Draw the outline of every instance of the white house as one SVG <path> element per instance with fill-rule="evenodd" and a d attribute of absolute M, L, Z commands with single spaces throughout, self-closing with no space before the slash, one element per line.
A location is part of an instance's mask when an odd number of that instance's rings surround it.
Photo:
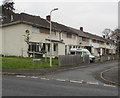
<path fill-rule="evenodd" d="M 46 54 L 44 55 L 50 56 L 50 41 L 52 44 L 52 55 L 55 57 L 59 55 L 62 55 L 69 54 L 69 50 L 72 48 L 86 48 L 92 53 L 97 56 L 98 56 L 99 51 L 101 55 L 102 55 L 106 53 L 108 54 L 111 53 L 115 53 L 114 51 L 115 45 L 109 40 L 107 40 L 101 37 L 85 32 L 81 26 L 79 30 L 54 22 L 52 22 L 52 28 L 51 37 L 50 34 L 50 26 L 48 18 L 44 19 L 38 16 L 35 16 L 24 13 L 19 14 L 11 12 L 8 12 L 4 14 L 4 10 L 2 14 L 7 16 L 8 17 L 3 19 L 2 24 L 0 27 L 0 36 L 2 40 L 0 44 L 0 54 L 6 56 L 21 56 L 25 57 L 32 56 L 38 56 L 42 55 L 41 53 L 45 52 Z M 110 51 L 106 51 L 106 49 L 112 50 Z"/>

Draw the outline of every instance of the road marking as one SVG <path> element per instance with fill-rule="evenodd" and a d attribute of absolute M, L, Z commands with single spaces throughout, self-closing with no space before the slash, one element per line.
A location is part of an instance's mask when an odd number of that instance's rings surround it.
<path fill-rule="evenodd" d="M 87 84 L 99 85 L 99 83 L 97 82 L 88 81 Z"/>
<path fill-rule="evenodd" d="M 61 79 L 55 79 L 58 81 L 65 82 L 67 80 Z"/>
<path fill-rule="evenodd" d="M 39 77 L 33 76 L 30 78 L 37 78 Z"/>
<path fill-rule="evenodd" d="M 39 78 L 42 80 L 49 80 L 51 79 L 45 78 Z"/>
<path fill-rule="evenodd" d="M 71 83 L 83 83 L 83 80 L 80 81 L 70 80 Z"/>
<path fill-rule="evenodd" d="M 117 86 L 112 85 L 104 84 L 104 86 L 115 87 Z"/>
<path fill-rule="evenodd" d="M 17 75 L 17 77 L 22 77 L 23 78 L 27 76 Z"/>

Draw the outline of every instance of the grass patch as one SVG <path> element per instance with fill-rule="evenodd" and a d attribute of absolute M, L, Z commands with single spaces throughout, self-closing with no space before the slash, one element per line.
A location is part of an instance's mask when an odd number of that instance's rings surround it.
<path fill-rule="evenodd" d="M 50 68 L 49 62 L 49 58 L 48 57 L 45 63 L 45 58 L 37 58 L 39 59 L 43 59 L 40 61 L 34 61 L 33 63 L 33 60 L 32 62 L 33 58 L 29 58 L 15 57 L 2 57 L 2 68 L 15 69 L 31 69 L 46 68 Z M 58 67 L 58 59 L 52 59 L 52 64 L 53 64 L 52 68 L 54 68 Z"/>

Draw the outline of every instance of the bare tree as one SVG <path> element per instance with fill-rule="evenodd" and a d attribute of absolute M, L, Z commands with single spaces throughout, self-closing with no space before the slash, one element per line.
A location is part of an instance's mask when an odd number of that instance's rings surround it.
<path fill-rule="evenodd" d="M 116 48 L 117 52 L 117 53 L 119 56 L 120 58 L 120 29 L 117 29 L 113 32 L 115 32 L 117 43 L 116 41 L 117 45 L 117 50 Z"/>
<path fill-rule="evenodd" d="M 110 37 L 110 33 L 113 31 L 110 29 L 106 29 L 108 28 L 104 29 L 102 33 L 104 38 L 109 38 Z"/>

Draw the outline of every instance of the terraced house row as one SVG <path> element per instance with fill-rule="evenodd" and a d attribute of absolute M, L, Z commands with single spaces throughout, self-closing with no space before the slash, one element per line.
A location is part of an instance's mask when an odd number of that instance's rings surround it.
<path fill-rule="evenodd" d="M 47 16 L 46 19 L 44 19 L 39 16 L 35 16 L 24 13 L 20 13 L 20 14 L 12 12 L 8 12 L 4 10 L 2 16 L 5 18 L 1 19 L 2 23 L 0 27 L 0 30 L 3 32 L 0 32 L 0 36 L 2 40 L 0 46 L 1 47 L 3 47 L 0 50 L 0 54 L 6 56 L 22 56 L 24 57 L 33 56 L 34 53 L 37 56 L 41 55 L 41 51 L 45 51 L 47 56 L 50 56 L 50 40 L 52 43 L 52 54 L 55 58 L 56 57 L 59 55 L 64 55 L 69 54 L 69 50 L 73 48 L 79 49 L 80 48 L 85 48 L 89 50 L 92 54 L 96 56 L 101 55 L 111 54 L 115 54 L 115 50 L 116 48 L 115 44 L 112 40 L 108 39 L 95 35 L 89 33 L 84 31 L 83 27 L 78 28 L 80 29 L 75 29 L 58 23 L 56 22 L 52 22 L 52 28 L 51 37 L 50 34 L 50 21 L 49 23 L 50 16 Z"/>

